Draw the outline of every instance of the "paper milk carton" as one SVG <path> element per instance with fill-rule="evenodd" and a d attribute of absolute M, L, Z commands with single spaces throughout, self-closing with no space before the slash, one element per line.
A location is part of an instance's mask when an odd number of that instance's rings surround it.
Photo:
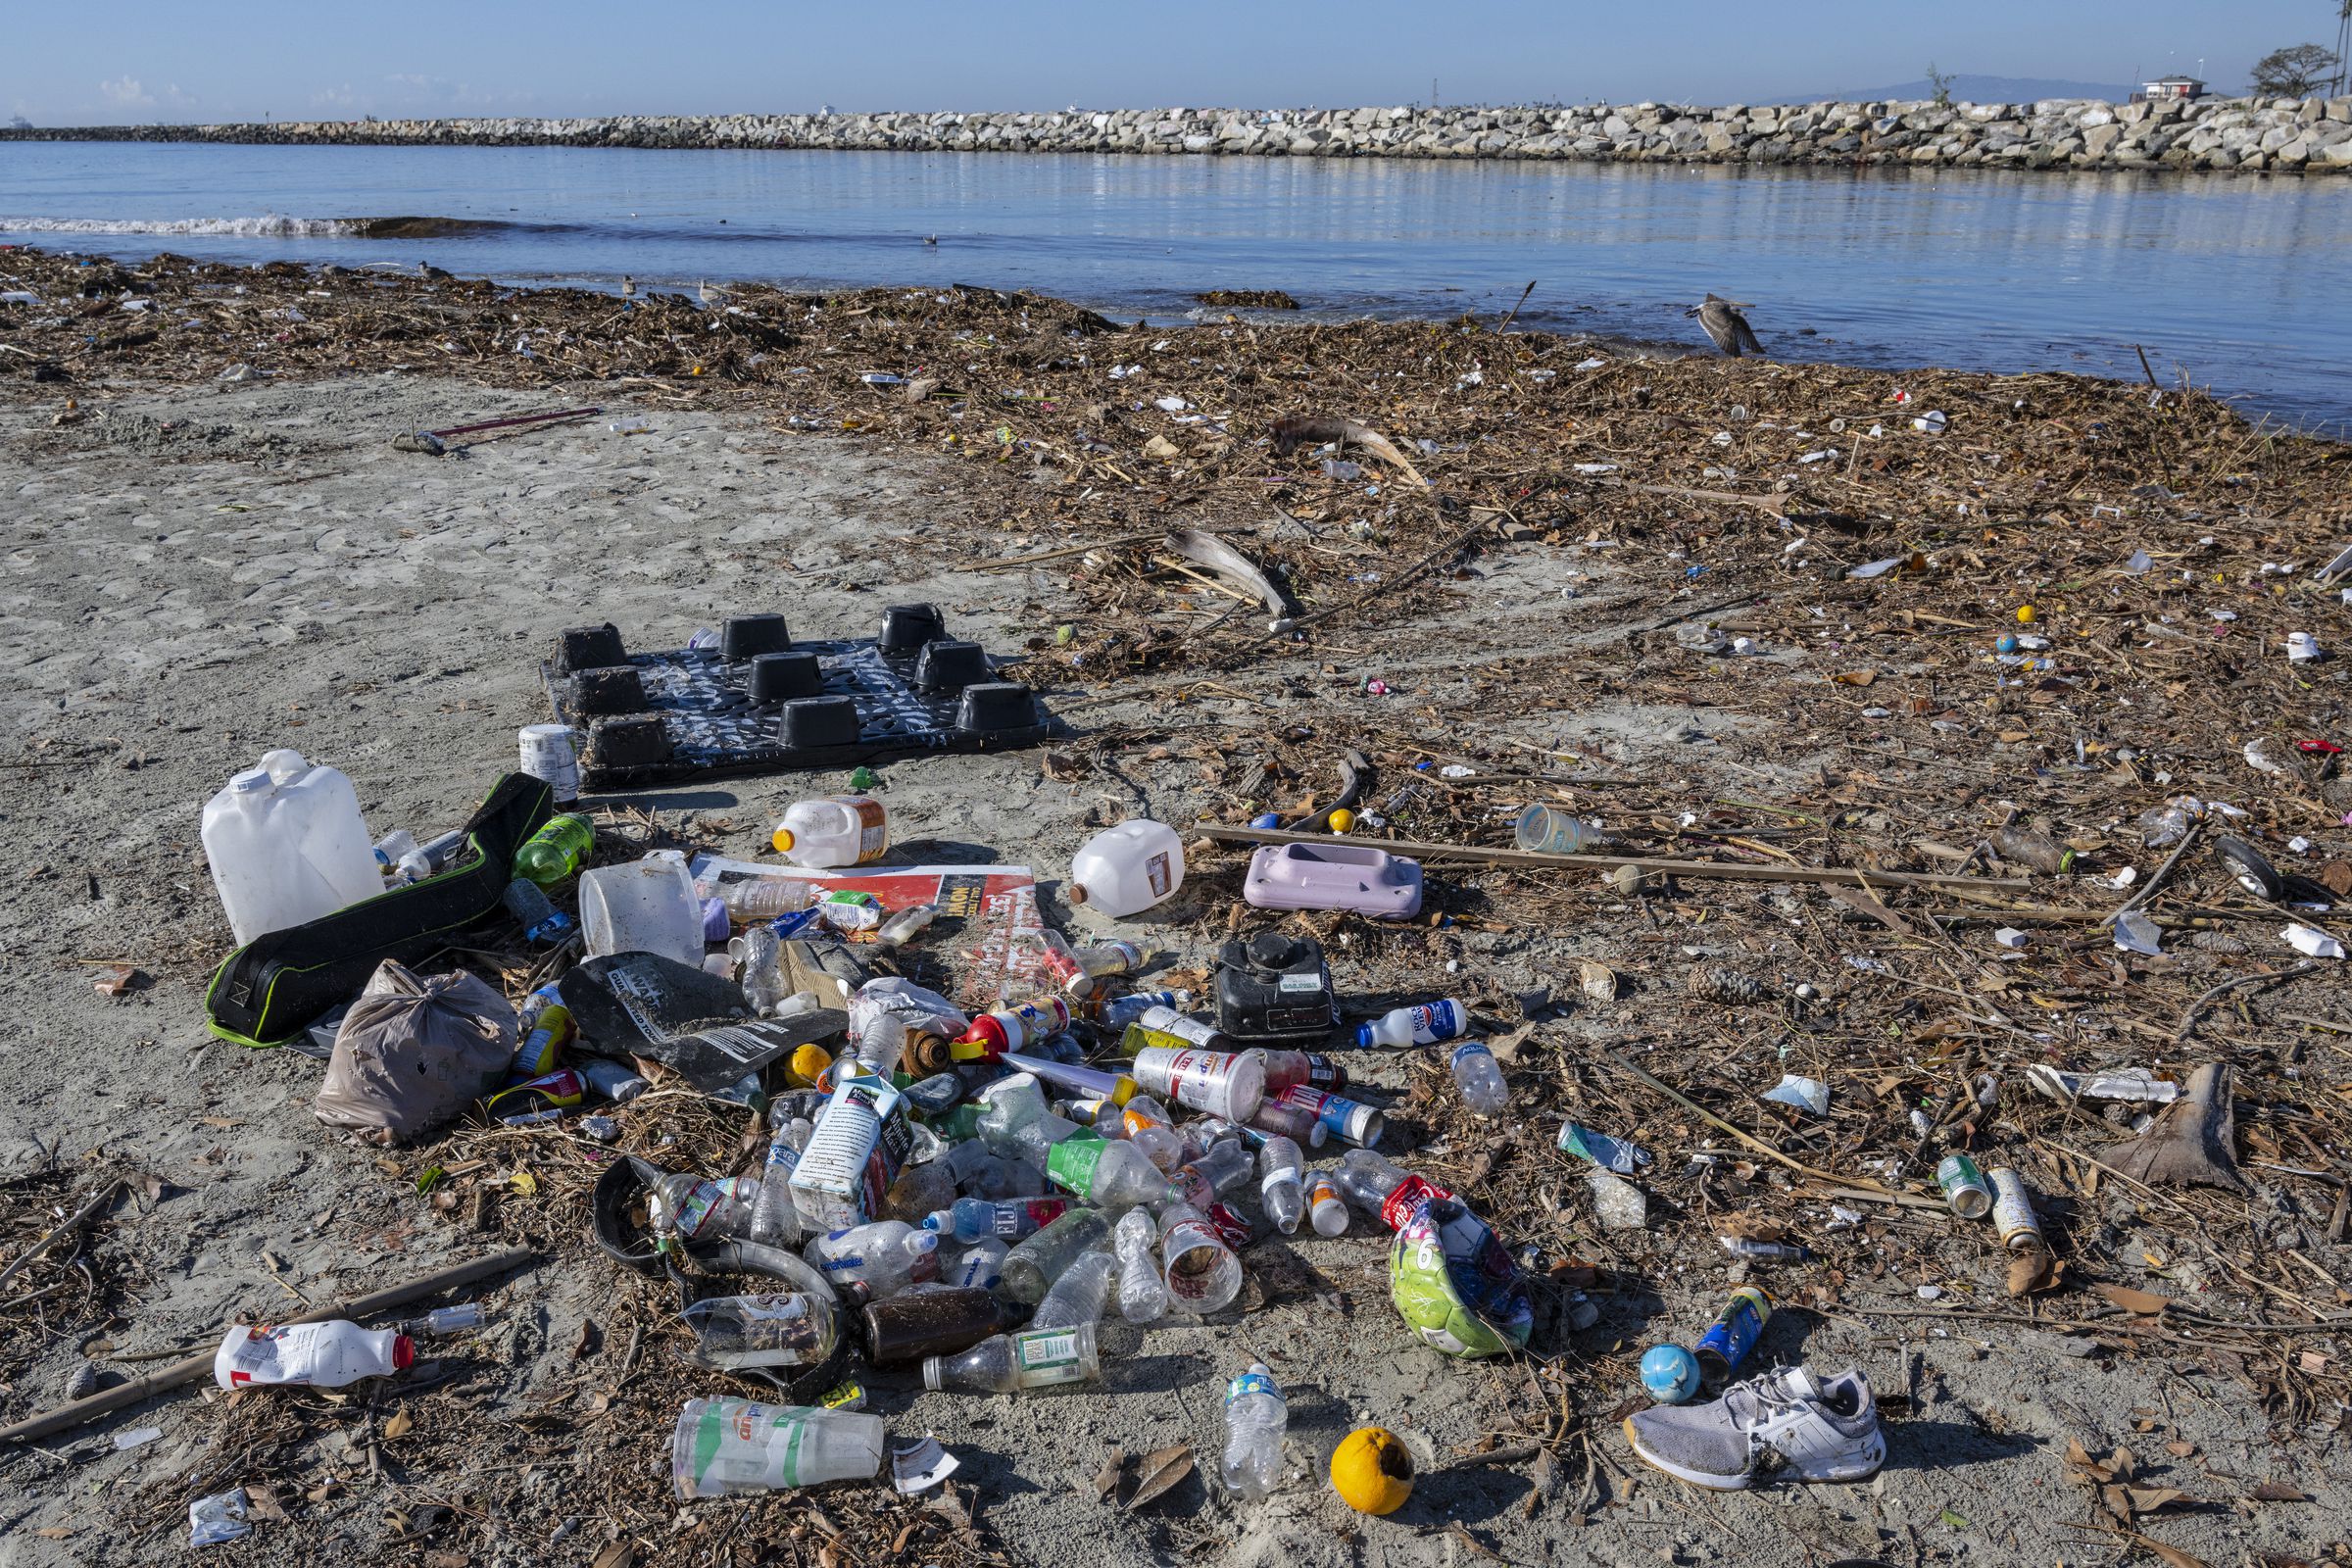
<path fill-rule="evenodd" d="M 865 1223 L 879 1213 L 885 1196 L 902 1169 L 911 1143 L 901 1093 L 876 1076 L 856 1071 L 839 1082 L 799 1160 L 790 1184 L 795 1205 L 804 1224 L 814 1233 Z"/>

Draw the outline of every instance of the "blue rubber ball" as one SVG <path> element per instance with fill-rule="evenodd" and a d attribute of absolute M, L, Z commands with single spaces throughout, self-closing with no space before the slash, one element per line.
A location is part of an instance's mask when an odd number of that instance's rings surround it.
<path fill-rule="evenodd" d="M 1699 1368 L 1690 1352 L 1678 1345 L 1658 1345 L 1646 1350 L 1641 1359 L 1640 1370 L 1645 1391 L 1658 1403 L 1677 1404 L 1689 1399 L 1698 1390 L 1700 1383 Z"/>

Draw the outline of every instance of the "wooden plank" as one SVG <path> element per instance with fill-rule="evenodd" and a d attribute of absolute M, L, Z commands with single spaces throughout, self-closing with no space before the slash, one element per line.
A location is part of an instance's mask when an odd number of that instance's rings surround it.
<path fill-rule="evenodd" d="M 1982 878 L 1931 873 L 1887 872 L 1855 867 L 1823 867 L 1689 860 L 1604 855 L 1558 855 L 1504 849 L 1379 839 L 1355 835 L 1337 836 L 1203 822 L 1196 824 L 1195 833 L 1221 842 L 1263 844 L 1347 844 L 1425 860 L 1451 860 L 1538 869 L 1607 871 L 1626 865 L 1647 874 L 1693 878 L 1813 883 L 1868 887 L 2024 892 L 2032 886 L 2026 878 Z"/>

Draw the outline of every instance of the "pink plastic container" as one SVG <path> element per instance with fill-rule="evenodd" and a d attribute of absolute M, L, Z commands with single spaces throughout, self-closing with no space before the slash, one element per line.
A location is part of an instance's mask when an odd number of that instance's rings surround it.
<path fill-rule="evenodd" d="M 1424 876 L 1419 862 L 1381 851 L 1343 843 L 1295 843 L 1260 848 L 1252 856 L 1244 889 L 1246 902 L 1254 906 L 1284 909 L 1344 910 L 1381 919 L 1405 920 L 1420 911 Z"/>

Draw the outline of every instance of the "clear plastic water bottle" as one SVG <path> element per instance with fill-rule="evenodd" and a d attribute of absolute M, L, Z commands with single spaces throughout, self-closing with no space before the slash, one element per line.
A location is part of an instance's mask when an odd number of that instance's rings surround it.
<path fill-rule="evenodd" d="M 649 1205 L 657 1234 L 664 1246 L 703 1244 L 749 1235 L 753 1212 L 761 1186 L 756 1179 L 745 1177 L 711 1180 L 689 1174 L 667 1175 L 654 1187 Z"/>
<path fill-rule="evenodd" d="M 1478 1115 L 1491 1118 L 1502 1114 L 1508 1107 L 1508 1093 L 1498 1064 L 1483 1042 L 1473 1040 L 1463 1042 L 1453 1050 L 1450 1059 L 1450 1070 L 1468 1107 Z"/>
<path fill-rule="evenodd" d="M 1172 1184 L 1133 1142 L 1115 1142 L 1094 1138 L 1071 1138 L 1054 1146 L 1046 1161 L 1046 1173 L 1054 1183 L 1103 1208 L 1121 1208 L 1163 1200 L 1172 1189 Z"/>
<path fill-rule="evenodd" d="M 959 1199 L 949 1208 L 932 1213 L 924 1220 L 925 1228 L 970 1243 L 990 1238 L 1004 1239 L 1008 1245 L 1032 1234 L 1060 1216 L 1069 1206 L 1066 1200 L 1047 1199 L 997 1200 L 968 1197 Z"/>
<path fill-rule="evenodd" d="M 781 939 L 770 925 L 755 925 L 728 942 L 727 954 L 735 961 L 734 977 L 754 1010 L 763 1016 L 770 1015 L 791 990 L 780 968 Z"/>
<path fill-rule="evenodd" d="M 1101 1247 L 1110 1236 L 1110 1222 L 1100 1210 L 1083 1208 L 1070 1210 L 1009 1250 L 1004 1266 L 1004 1293 L 1013 1300 L 1030 1303 L 1041 1301 L 1054 1282 L 1082 1255 Z"/>
<path fill-rule="evenodd" d="M 1244 1500 L 1253 1501 L 1265 1497 L 1280 1484 L 1283 1465 L 1283 1445 L 1287 1422 L 1287 1402 L 1265 1364 L 1252 1362 L 1247 1371 L 1229 1384 L 1225 1398 L 1226 1444 L 1219 1474 L 1226 1488 Z"/>
<path fill-rule="evenodd" d="M 1182 1190 L 1188 1202 L 1204 1210 L 1220 1197 L 1248 1178 L 1253 1163 L 1250 1153 L 1238 1140 L 1227 1139 L 1216 1143 L 1178 1169 L 1171 1177 L 1171 1183 Z"/>
<path fill-rule="evenodd" d="M 517 877 L 511 882 L 502 896 L 502 905 L 522 928 L 526 942 L 557 942 L 573 925 L 570 917 L 556 909 L 538 885 L 525 878 Z"/>
<path fill-rule="evenodd" d="M 773 1246 L 788 1245 L 799 1240 L 804 1229 L 789 1186 L 801 1152 L 813 1132 L 813 1124 L 805 1118 L 789 1115 L 789 1107 L 779 1102 L 770 1109 L 771 1133 L 759 1195 L 753 1209 L 750 1234 L 754 1241 Z"/>
<path fill-rule="evenodd" d="M 1443 1000 L 1395 1009 L 1382 1017 L 1358 1026 L 1356 1043 L 1359 1048 L 1428 1045 L 1460 1037 L 1469 1028 L 1470 1010 L 1466 1004 L 1457 1000 Z"/>
<path fill-rule="evenodd" d="M 897 1220 L 883 1220 L 833 1231 L 810 1242 L 803 1253 L 833 1284 L 862 1283 L 874 1299 L 890 1297 L 920 1281 L 938 1278 L 938 1236 Z"/>
<path fill-rule="evenodd" d="M 993 1236 L 972 1244 L 957 1259 L 951 1270 L 943 1270 L 942 1281 L 956 1288 L 978 1288 L 994 1291 L 1002 1281 L 1004 1261 L 1009 1250 L 1005 1242 Z"/>
<path fill-rule="evenodd" d="M 1148 1210 L 1138 1207 L 1121 1217 L 1114 1236 L 1114 1246 L 1120 1264 L 1118 1298 L 1121 1314 L 1130 1324 L 1156 1321 L 1167 1309 L 1167 1292 L 1155 1255 L 1157 1225 Z"/>
<path fill-rule="evenodd" d="M 374 857 L 382 873 L 388 876 L 394 874 L 401 859 L 416 848 L 416 842 L 412 832 L 405 828 L 397 828 L 376 841 L 373 847 Z"/>
<path fill-rule="evenodd" d="M 1033 1328 L 1070 1328 L 1097 1323 L 1102 1316 L 1117 1259 L 1111 1250 L 1107 1247 L 1083 1254 L 1055 1281 L 1038 1306 L 1029 1326 Z"/>
<path fill-rule="evenodd" d="M 1302 1184 L 1303 1156 L 1297 1143 L 1288 1137 L 1274 1136 L 1268 1138 L 1259 1154 L 1262 1203 L 1265 1211 L 1284 1235 L 1296 1234 L 1304 1212 L 1304 1200 Z"/>

